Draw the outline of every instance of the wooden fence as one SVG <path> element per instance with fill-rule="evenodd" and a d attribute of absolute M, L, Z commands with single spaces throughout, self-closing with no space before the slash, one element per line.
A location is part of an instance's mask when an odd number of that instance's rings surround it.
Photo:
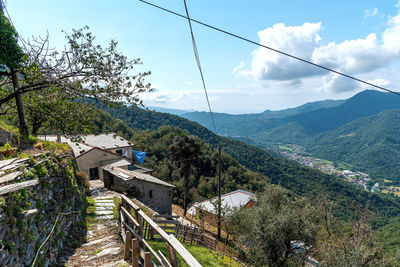
<path fill-rule="evenodd" d="M 195 243 L 200 244 L 207 248 L 211 250 L 216 250 L 217 243 L 217 239 L 209 235 L 202 229 L 197 227 L 179 224 L 176 228 L 176 237 L 183 242 L 190 242 L 190 244 Z"/>
<path fill-rule="evenodd" d="M 158 214 L 153 217 L 153 221 L 157 223 L 166 233 L 170 234 L 174 234 L 176 233 L 176 229 L 180 226 L 180 222 L 177 219 L 180 217 L 177 215 L 158 215 Z M 153 239 L 158 240 L 162 239 L 163 238 L 155 233 L 154 232 Z"/>
<path fill-rule="evenodd" d="M 177 252 L 188 265 L 196 267 L 201 266 L 198 262 L 175 237 L 173 234 L 168 234 L 150 218 L 134 203 L 130 199 L 123 195 L 121 195 L 121 203 L 119 207 L 119 213 L 122 230 L 121 232 L 125 245 L 124 256 L 124 260 L 132 259 L 132 266 L 142 266 L 146 267 L 159 266 L 173 267 L 177 266 L 177 258 L 176 254 Z M 155 235 L 159 236 L 165 242 L 168 249 L 168 259 L 159 251 L 154 251 L 147 241 L 153 238 Z"/>

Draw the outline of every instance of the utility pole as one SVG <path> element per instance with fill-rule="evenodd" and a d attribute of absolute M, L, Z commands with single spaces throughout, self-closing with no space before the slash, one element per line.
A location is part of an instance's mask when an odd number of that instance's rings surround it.
<path fill-rule="evenodd" d="M 19 121 L 19 131 L 21 135 L 29 136 L 29 129 L 26 122 L 26 118 L 23 103 L 22 94 L 20 93 L 16 93 L 15 98 Z M 19 73 L 17 69 L 13 68 L 11 68 L 11 77 L 13 85 L 14 93 L 18 90 L 20 85 L 19 80 Z M 0 9 L 2 14 L 5 15 L 4 12 L 4 5 L 3 0 L 0 0 Z"/>
<path fill-rule="evenodd" d="M 221 156 L 221 147 L 219 143 L 218 145 L 218 153 L 219 157 L 218 172 L 218 232 L 217 234 L 219 240 L 221 237 L 221 167 L 222 163 Z"/>

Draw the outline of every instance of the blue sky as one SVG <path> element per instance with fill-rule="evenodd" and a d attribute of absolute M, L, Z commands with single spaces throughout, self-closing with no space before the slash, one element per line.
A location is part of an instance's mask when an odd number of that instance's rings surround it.
<path fill-rule="evenodd" d="M 254 1 L 187 0 L 189 11 L 192 17 L 242 36 L 348 73 L 394 90 L 399 90 L 400 76 L 400 6 L 398 0 L 352 1 L 289 0 L 273 1 L 260 0 Z M 61 30 L 68 31 L 88 25 L 101 45 L 112 39 L 118 40 L 120 50 L 131 58 L 141 58 L 144 64 L 136 71 L 152 70 L 149 80 L 157 90 L 142 97 L 148 105 L 172 108 L 206 110 L 207 106 L 193 53 L 187 21 L 148 6 L 136 0 L 123 0 L 105 1 L 101 0 L 67 1 L 43 0 L 7 0 L 6 6 L 19 33 L 24 37 L 44 35 L 48 30 L 52 46 L 62 48 L 65 40 Z M 194 30 L 213 110 L 217 112 L 238 113 L 249 113 L 293 107 L 307 102 L 325 99 L 343 99 L 367 88 L 351 81 L 337 77 L 266 51 L 255 46 L 195 24 Z M 184 14 L 183 0 L 168 1 L 151 0 L 152 2 Z"/>

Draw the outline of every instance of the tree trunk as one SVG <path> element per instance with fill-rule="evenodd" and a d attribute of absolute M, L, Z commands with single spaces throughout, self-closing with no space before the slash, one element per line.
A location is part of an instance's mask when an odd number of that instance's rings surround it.
<path fill-rule="evenodd" d="M 186 173 L 183 178 L 184 178 L 184 217 L 186 217 L 187 207 L 188 188 L 189 180 L 189 175 Z"/>
<path fill-rule="evenodd" d="M 22 95 L 21 93 L 17 93 L 15 97 L 17 110 L 18 111 L 19 127 L 20 134 L 25 136 L 29 136 L 29 130 L 26 121 L 25 113 L 23 104 Z M 12 68 L 11 72 L 12 76 L 12 80 L 14 91 L 17 91 L 19 87 L 19 80 L 18 73 L 19 72 Z"/>

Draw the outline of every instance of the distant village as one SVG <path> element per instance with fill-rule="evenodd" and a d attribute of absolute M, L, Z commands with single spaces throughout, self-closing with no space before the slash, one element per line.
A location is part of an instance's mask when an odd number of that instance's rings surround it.
<path fill-rule="evenodd" d="M 378 190 L 383 193 L 388 193 L 393 194 L 400 197 L 400 187 L 392 186 L 387 186 L 383 184 L 377 183 L 373 183 L 374 179 L 367 174 L 359 171 L 350 170 L 344 168 L 347 166 L 343 165 L 336 166 L 333 162 L 326 160 L 312 157 L 311 153 L 306 153 L 302 147 L 298 145 L 292 145 L 287 145 L 279 147 L 279 153 L 284 156 L 290 159 L 298 162 L 309 167 L 317 169 L 324 173 L 338 176 L 343 178 L 347 181 L 351 183 L 355 184 L 363 188 L 367 191 L 374 192 Z"/>

